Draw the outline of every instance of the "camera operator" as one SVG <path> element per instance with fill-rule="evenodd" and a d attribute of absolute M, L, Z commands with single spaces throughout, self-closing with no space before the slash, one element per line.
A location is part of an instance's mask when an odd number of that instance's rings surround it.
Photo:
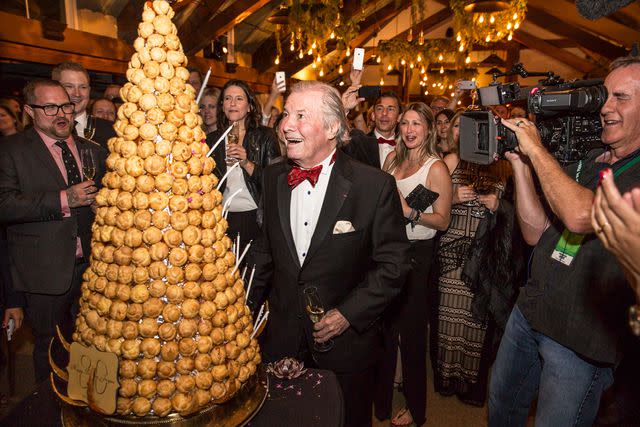
<path fill-rule="evenodd" d="M 601 394 L 613 381 L 613 367 L 620 360 L 622 338 L 628 333 L 625 314 L 633 299 L 622 270 L 594 233 L 590 220 L 590 214 L 601 171 L 607 168 L 612 170 L 621 191 L 627 191 L 640 183 L 640 57 L 627 57 L 615 60 L 605 81 L 609 96 L 600 113 L 603 128 L 602 141 L 607 148 L 590 151 L 585 159 L 563 169 L 542 144 L 536 126 L 524 118 L 504 120 L 505 126 L 514 131 L 518 141 L 518 151 L 505 154 L 513 168 L 516 191 L 516 208 L 524 239 L 535 248 L 530 267 L 530 276 L 512 312 L 499 348 L 490 382 L 489 426 L 525 426 L 531 402 L 537 397 L 536 426 L 555 426 L 562 425 L 591 426 L 597 413 Z M 554 215 L 548 216 L 534 189 L 534 172 L 538 178 L 545 198 Z"/>

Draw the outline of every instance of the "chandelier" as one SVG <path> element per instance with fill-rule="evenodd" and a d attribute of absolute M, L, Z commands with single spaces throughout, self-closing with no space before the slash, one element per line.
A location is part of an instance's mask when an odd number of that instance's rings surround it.
<path fill-rule="evenodd" d="M 460 52 L 464 51 L 467 47 L 473 44 L 479 44 L 484 45 L 504 39 L 511 40 L 514 32 L 520 27 L 525 18 L 526 12 L 526 0 L 497 1 L 493 0 L 450 0 L 450 4 L 454 14 L 454 27 L 457 33 L 456 40 L 459 44 L 458 48 Z"/>
<path fill-rule="evenodd" d="M 289 0 L 288 6 L 283 5 L 280 10 L 268 20 L 276 25 L 275 37 L 276 41 L 276 57 L 274 62 L 277 66 L 283 56 L 283 43 L 288 44 L 288 49 L 292 52 L 296 52 L 299 59 L 309 56 L 311 60 L 311 64 L 314 69 L 320 67 L 320 75 L 323 75 L 322 57 L 327 53 L 327 41 L 335 40 L 337 51 L 346 51 L 346 57 L 350 55 L 350 43 L 358 34 L 359 29 L 356 20 L 347 18 L 342 14 L 343 0 Z"/>

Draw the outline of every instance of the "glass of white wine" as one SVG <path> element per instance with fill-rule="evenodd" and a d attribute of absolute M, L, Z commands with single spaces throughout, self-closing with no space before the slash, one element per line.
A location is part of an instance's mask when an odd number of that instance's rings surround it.
<path fill-rule="evenodd" d="M 84 130 L 84 138 L 91 140 L 92 140 L 95 134 L 96 128 L 96 124 L 95 117 L 91 115 L 87 115 L 86 118 L 86 124 Z"/>
<path fill-rule="evenodd" d="M 306 287 L 304 291 L 306 310 L 309 317 L 314 324 L 320 321 L 324 317 L 325 309 L 318 295 L 316 287 Z M 326 352 L 332 349 L 334 344 L 333 340 L 331 339 L 321 343 L 314 341 L 314 350 L 318 352 Z"/>
<path fill-rule="evenodd" d="M 95 176 L 96 170 L 94 158 L 93 154 L 93 150 L 85 148 L 80 150 L 81 160 L 84 175 L 87 180 L 93 180 Z"/>
<path fill-rule="evenodd" d="M 229 133 L 226 138 L 227 149 L 232 145 L 239 143 L 239 129 L 238 122 L 234 122 L 232 130 Z M 227 166 L 232 166 L 239 161 L 235 158 L 227 155 L 225 159 Z"/>

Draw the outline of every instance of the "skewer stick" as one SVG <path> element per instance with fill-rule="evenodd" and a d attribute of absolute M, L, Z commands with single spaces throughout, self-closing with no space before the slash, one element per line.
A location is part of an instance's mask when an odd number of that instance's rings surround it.
<path fill-rule="evenodd" d="M 242 273 L 241 278 L 244 283 L 245 276 L 248 268 L 248 266 L 245 266 Z"/>
<path fill-rule="evenodd" d="M 247 254 L 252 242 L 251 240 L 246 246 L 239 259 L 237 259 L 236 264 L 231 274 L 233 275 L 236 271 L 241 263 L 243 259 L 246 255 Z"/>
<path fill-rule="evenodd" d="M 255 263 L 254 265 L 251 272 L 249 281 L 247 287 L 245 298 L 246 301 L 249 301 L 249 296 L 251 289 L 252 284 L 256 268 Z"/>
<path fill-rule="evenodd" d="M 222 214 L 225 219 L 226 219 L 228 214 L 228 210 L 230 207 L 230 203 L 235 196 L 241 192 L 244 189 L 240 188 L 234 192 L 223 205 Z"/>
<path fill-rule="evenodd" d="M 211 155 L 215 149 L 216 149 L 220 142 L 222 142 L 226 137 L 233 127 L 233 124 L 231 124 L 219 138 L 212 146 L 212 147 L 208 152 L 206 156 L 207 157 L 211 156 Z"/>
<path fill-rule="evenodd" d="M 210 66 L 202 83 L 200 90 L 196 99 L 196 104 L 199 104 L 204 91 L 207 86 L 207 84 L 211 74 L 211 68 Z"/>
<path fill-rule="evenodd" d="M 250 337 L 250 339 L 253 339 L 256 334 L 260 332 L 261 332 L 262 327 L 266 322 L 269 316 L 269 312 L 268 310 L 262 319 L 260 319 L 260 321 L 254 329 Z"/>

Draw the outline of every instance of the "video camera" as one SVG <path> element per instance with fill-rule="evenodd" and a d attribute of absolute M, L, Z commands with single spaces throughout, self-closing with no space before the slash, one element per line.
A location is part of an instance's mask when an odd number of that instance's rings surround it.
<path fill-rule="evenodd" d="M 599 112 L 607 99 L 607 91 L 602 80 L 580 80 L 565 82 L 552 72 L 542 73 L 528 73 L 521 64 L 516 64 L 510 72 L 493 74 L 494 80 L 489 86 L 478 89 L 480 106 L 505 104 L 526 98 L 529 111 L 536 115 L 536 123 L 542 142 L 553 155 L 563 164 L 574 162 L 583 158 L 590 150 L 600 146 L 602 129 Z M 481 110 L 471 110 L 463 113 L 460 118 L 460 155 L 463 160 L 478 164 L 489 164 L 494 162 L 496 157 L 503 156 L 505 152 L 514 150 L 517 146 L 517 140 L 514 132 L 504 126 L 491 111 Z M 536 85 L 530 88 L 522 88 L 516 83 L 503 84 L 496 81 L 498 76 L 518 74 L 523 77 L 536 76 L 547 76 Z"/>

